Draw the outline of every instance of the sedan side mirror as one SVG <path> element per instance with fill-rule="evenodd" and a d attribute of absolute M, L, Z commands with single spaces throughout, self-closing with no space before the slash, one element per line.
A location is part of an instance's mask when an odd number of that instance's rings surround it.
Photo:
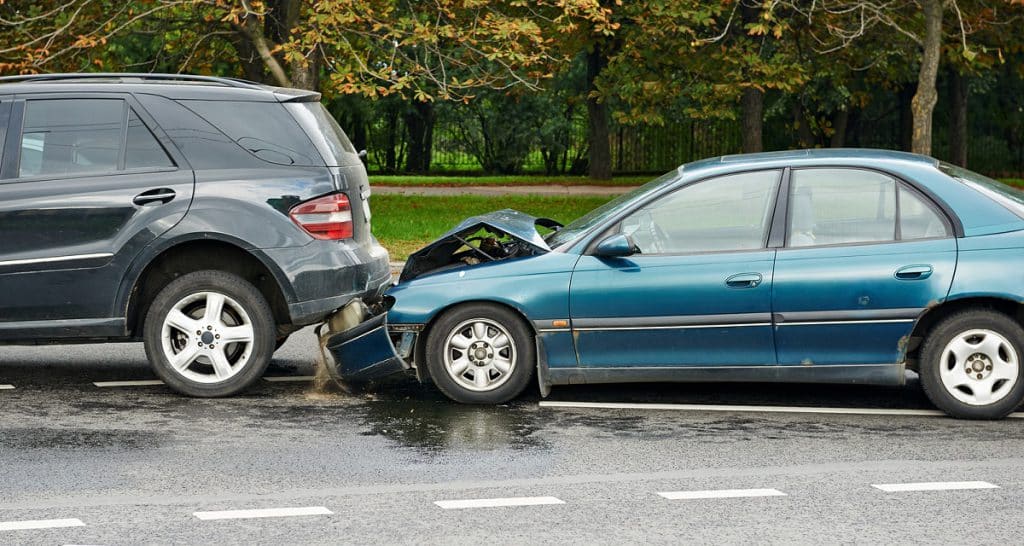
<path fill-rule="evenodd" d="M 594 256 L 611 258 L 620 257 L 627 257 L 639 253 L 639 249 L 630 236 L 620 233 L 609 236 L 596 245 Z"/>

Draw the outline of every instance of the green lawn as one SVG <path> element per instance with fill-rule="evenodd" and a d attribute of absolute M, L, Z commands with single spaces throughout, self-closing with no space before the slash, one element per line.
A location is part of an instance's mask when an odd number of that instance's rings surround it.
<path fill-rule="evenodd" d="M 370 175 L 370 181 L 372 185 L 391 186 L 456 186 L 479 185 L 555 185 L 570 186 L 587 185 L 610 186 L 625 186 L 640 185 L 657 177 L 655 176 L 642 175 L 638 176 L 617 176 L 610 180 L 597 180 L 579 176 L 556 176 L 534 175 L 500 176 L 438 176 Z"/>
<path fill-rule="evenodd" d="M 409 254 L 435 239 L 467 217 L 506 208 L 516 209 L 538 217 L 549 217 L 565 224 L 613 198 L 611 197 L 530 196 L 428 196 L 376 195 L 371 199 L 373 232 L 390 253 L 392 260 L 405 260 Z"/>

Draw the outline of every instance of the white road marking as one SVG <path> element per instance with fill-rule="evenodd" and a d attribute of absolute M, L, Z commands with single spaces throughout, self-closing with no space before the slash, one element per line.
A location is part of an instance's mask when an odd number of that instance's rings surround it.
<path fill-rule="evenodd" d="M 272 382 L 307 382 L 312 381 L 316 378 L 313 376 L 268 376 L 263 378 L 265 381 Z"/>
<path fill-rule="evenodd" d="M 134 380 L 132 381 L 112 381 L 94 382 L 93 384 L 97 387 L 104 388 L 123 387 L 146 386 L 164 385 L 164 382 L 160 380 Z"/>
<path fill-rule="evenodd" d="M 70 518 L 72 519 L 29 520 L 17 521 L 0 522 L 0 531 L 23 530 L 56 528 L 77 527 L 86 526 L 80 519 Z"/>
<path fill-rule="evenodd" d="M 909 483 L 881 484 L 872 484 L 872 487 L 888 492 L 927 491 L 956 490 L 985 489 L 995 489 L 1000 487 L 984 481 L 962 481 L 960 482 L 931 482 Z"/>
<path fill-rule="evenodd" d="M 14 385 L 8 384 L 0 384 L 0 390 L 11 390 L 15 389 Z"/>
<path fill-rule="evenodd" d="M 692 500 L 699 499 L 732 498 L 767 497 L 776 496 L 787 496 L 786 494 L 775 489 L 733 489 L 729 490 L 714 490 L 692 491 L 658 492 L 658 495 L 671 500 Z"/>
<path fill-rule="evenodd" d="M 319 515 L 330 515 L 334 513 L 325 507 L 314 507 L 275 508 L 261 509 L 236 510 L 218 511 L 211 511 L 193 512 L 195 517 L 202 520 L 242 519 L 255 518 L 287 517 Z"/>
<path fill-rule="evenodd" d="M 629 409 L 722 412 L 788 413 L 811 414 L 883 415 L 888 416 L 946 416 L 941 410 L 917 409 L 854 408 L 775 406 L 736 405 L 675 404 L 655 403 L 624 403 L 540 401 L 540 407 L 555 408 Z M 1009 414 L 1007 418 L 1024 418 L 1023 412 Z"/>
<path fill-rule="evenodd" d="M 520 506 L 546 505 L 565 504 L 563 501 L 555 497 L 547 496 L 545 497 L 523 497 L 480 499 L 448 500 L 444 501 L 435 501 L 436 505 L 444 509 L 455 509 L 478 508 Z"/>

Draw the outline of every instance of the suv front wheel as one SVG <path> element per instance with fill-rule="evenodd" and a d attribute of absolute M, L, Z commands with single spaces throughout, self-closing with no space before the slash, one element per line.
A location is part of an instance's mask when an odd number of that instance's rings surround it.
<path fill-rule="evenodd" d="M 144 323 L 144 341 L 146 353 L 156 373 L 168 386 L 183 394 L 199 397 L 220 397 L 233 395 L 245 389 L 261 377 L 269 363 L 275 348 L 276 330 L 272 312 L 265 298 L 253 285 L 238 276 L 220 271 L 200 271 L 180 276 L 161 290 L 151 304 Z"/>

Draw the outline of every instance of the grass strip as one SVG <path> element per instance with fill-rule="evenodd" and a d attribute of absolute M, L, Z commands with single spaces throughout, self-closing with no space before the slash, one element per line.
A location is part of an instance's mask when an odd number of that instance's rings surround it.
<path fill-rule="evenodd" d="M 405 260 L 409 254 L 431 242 L 467 217 L 507 208 L 512 208 L 539 217 L 551 218 L 563 223 L 567 223 L 611 199 L 611 196 L 539 196 L 527 195 L 505 196 L 423 196 L 377 195 L 371 198 L 373 232 L 390 253 L 392 260 Z"/>

